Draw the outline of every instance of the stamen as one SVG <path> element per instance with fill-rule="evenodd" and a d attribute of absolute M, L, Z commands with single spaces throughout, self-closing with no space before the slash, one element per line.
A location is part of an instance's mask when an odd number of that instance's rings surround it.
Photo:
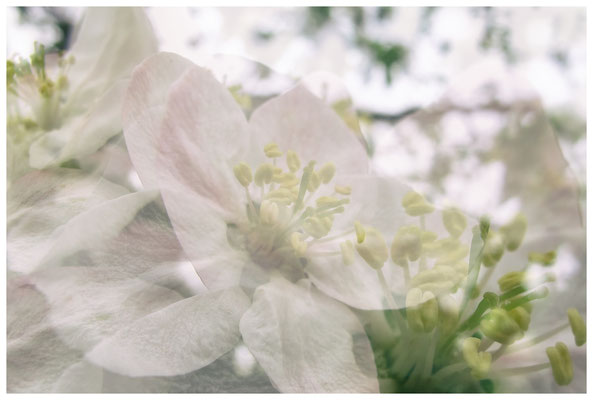
<path fill-rule="evenodd" d="M 343 263 L 346 265 L 351 265 L 354 261 L 355 254 L 354 253 L 354 246 L 350 240 L 347 240 L 341 243 L 340 244 L 340 249 L 342 256 Z"/>
<path fill-rule="evenodd" d="M 575 344 L 580 347 L 586 342 L 586 327 L 585 323 L 583 319 L 579 313 L 575 308 L 571 308 L 567 310 L 568 317 L 572 332 L 574 336 Z"/>
<path fill-rule="evenodd" d="M 281 151 L 279 149 L 277 144 L 275 143 L 268 143 L 268 144 L 264 146 L 264 151 L 265 155 L 269 158 L 277 158 L 282 156 L 283 155 Z"/>
<path fill-rule="evenodd" d="M 233 167 L 233 171 L 236 178 L 242 186 L 246 188 L 250 185 L 253 180 L 252 173 L 250 166 L 243 162 L 241 162 Z"/>
<path fill-rule="evenodd" d="M 286 158 L 288 169 L 289 167 L 290 172 L 294 173 L 300 169 L 300 160 L 298 156 L 294 151 L 290 150 L 286 152 Z"/>
<path fill-rule="evenodd" d="M 451 236 L 457 238 L 466 230 L 467 222 L 465 216 L 458 210 L 454 208 L 450 208 L 442 211 L 442 217 L 443 223 L 445 227 Z"/>
<path fill-rule="evenodd" d="M 372 268 L 377 269 L 381 269 L 389 257 L 389 252 L 383 235 L 377 230 L 371 227 L 367 227 L 364 231 L 365 232 L 364 239 L 361 244 L 360 238 L 358 238 L 359 242 L 355 246 L 358 253 L 367 263 Z M 358 231 L 356 236 L 358 237 Z M 355 229 L 357 229 L 356 224 Z"/>
<path fill-rule="evenodd" d="M 329 183 L 333 178 L 335 174 L 336 170 L 336 168 L 335 164 L 330 162 L 323 165 L 317 172 L 322 182 L 325 184 Z"/>
<path fill-rule="evenodd" d="M 419 216 L 425 214 L 431 213 L 435 208 L 429 203 L 428 203 L 422 195 L 416 192 L 411 191 L 404 195 L 402 200 L 402 204 L 405 209 L 406 213 L 411 216 Z"/>
<path fill-rule="evenodd" d="M 558 341 L 554 347 L 549 347 L 545 350 L 550 362 L 552 369 L 554 378 L 557 384 L 562 386 L 567 385 L 572 381 L 573 375 L 573 371 L 572 362 L 569 351 L 566 345 Z"/>
<path fill-rule="evenodd" d="M 352 190 L 350 186 L 344 186 L 336 185 L 334 189 L 336 193 L 343 195 L 350 195 L 352 191 Z"/>
<path fill-rule="evenodd" d="M 274 166 L 268 163 L 264 163 L 258 167 L 255 173 L 255 184 L 263 188 L 264 184 L 269 184 L 272 180 L 274 173 Z"/>
<path fill-rule="evenodd" d="M 512 221 L 505 225 L 501 227 L 500 232 L 503 235 L 505 244 L 508 251 L 515 251 L 519 247 L 522 242 L 526 232 L 527 228 L 527 219 L 524 214 L 518 213 Z"/>

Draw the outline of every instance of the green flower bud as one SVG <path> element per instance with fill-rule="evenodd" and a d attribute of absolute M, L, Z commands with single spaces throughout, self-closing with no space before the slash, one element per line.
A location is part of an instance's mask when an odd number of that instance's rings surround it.
<path fill-rule="evenodd" d="M 531 320 L 530 312 L 520 306 L 509 311 L 510 317 L 518 324 L 522 331 L 527 331 Z"/>
<path fill-rule="evenodd" d="M 549 347 L 546 349 L 546 353 L 549 359 L 551 366 L 554 378 L 557 384 L 563 386 L 567 385 L 573 380 L 573 369 L 572 362 L 569 351 L 566 345 L 558 341 L 554 347 Z"/>
<path fill-rule="evenodd" d="M 428 203 L 422 195 L 414 191 L 410 191 L 404 196 L 402 200 L 402 204 L 405 209 L 406 213 L 411 216 L 418 216 L 430 213 L 435 209 L 430 203 Z"/>
<path fill-rule="evenodd" d="M 360 256 L 366 261 L 368 265 L 375 269 L 381 269 L 389 257 L 389 251 L 385 240 L 382 234 L 376 229 L 368 226 L 365 230 L 364 240 L 356 244 L 355 247 Z"/>
<path fill-rule="evenodd" d="M 249 186 L 253 179 L 251 170 L 250 166 L 243 162 L 241 162 L 233 167 L 233 171 L 236 178 L 242 186 L 246 187 Z"/>
<path fill-rule="evenodd" d="M 463 233 L 467 226 L 467 222 L 465 216 L 458 210 L 454 208 L 450 208 L 443 211 L 442 216 L 443 223 L 450 235 L 457 238 Z"/>
<path fill-rule="evenodd" d="M 424 292 L 417 288 L 413 288 L 408 293 L 406 297 L 406 314 L 409 327 L 416 332 L 431 332 L 435 327 L 438 321 L 438 302 L 432 293 L 428 291 Z"/>
<path fill-rule="evenodd" d="M 567 312 L 569 321 L 573 334 L 575 341 L 576 346 L 582 346 L 586 341 L 586 327 L 585 323 L 583 319 L 577 310 L 573 308 L 567 309 Z"/>
<path fill-rule="evenodd" d="M 486 377 L 488 372 L 489 372 L 492 360 L 492 354 L 488 352 L 480 352 L 478 351 L 481 341 L 480 339 L 474 337 L 470 337 L 465 339 L 462 345 L 462 354 L 464 359 L 472 371 L 472 376 L 477 379 L 482 379 Z"/>
<path fill-rule="evenodd" d="M 503 237 L 500 233 L 494 232 L 490 232 L 487 237 L 485 243 L 483 250 L 483 259 L 482 259 L 484 266 L 488 267 L 492 267 L 498 263 L 504 254 L 504 250 L 505 246 Z"/>
<path fill-rule="evenodd" d="M 512 221 L 500 228 L 500 233 L 503 235 L 506 247 L 508 251 L 515 251 L 521 244 L 526 232 L 527 226 L 527 218 L 522 214 L 518 214 Z"/>
<path fill-rule="evenodd" d="M 505 292 L 518 286 L 522 285 L 525 279 L 526 272 L 522 271 L 514 271 L 508 273 L 504 275 L 498 280 L 498 284 L 501 292 Z"/>
<path fill-rule="evenodd" d="M 495 308 L 488 313 L 481 321 L 480 326 L 481 331 L 488 337 L 493 340 L 502 344 L 511 344 L 523 335 L 521 328 L 517 322 L 511 317 L 507 311 L 501 308 Z"/>
<path fill-rule="evenodd" d="M 445 335 L 451 333 L 456 329 L 459 318 L 459 305 L 457 301 L 450 295 L 442 296 L 438 297 L 439 311 L 439 320 L 438 324 L 440 332 L 441 332 Z"/>

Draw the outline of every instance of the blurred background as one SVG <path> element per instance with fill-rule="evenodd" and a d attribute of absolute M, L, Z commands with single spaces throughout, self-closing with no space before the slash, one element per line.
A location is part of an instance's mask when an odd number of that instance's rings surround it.
<path fill-rule="evenodd" d="M 333 89 L 339 96 L 327 100 L 360 137 L 368 149 L 373 170 L 378 174 L 399 177 L 440 205 L 454 204 L 471 216 L 490 215 L 494 224 L 504 224 L 521 209 L 531 222 L 524 252 L 557 249 L 556 290 L 543 312 L 533 318 L 544 326 L 549 323 L 570 304 L 584 311 L 586 263 L 585 229 L 586 183 L 586 13 L 584 8 L 353 8 L 146 8 L 162 50 L 178 53 L 201 65 L 214 54 L 237 55 L 269 67 L 257 79 L 267 82 L 266 94 L 251 92 L 246 84 L 237 99 L 249 98 L 247 110 L 270 96 L 283 92 L 292 83 L 306 77 L 314 88 L 310 74 L 325 71 L 339 78 L 316 93 L 330 97 Z M 16 8 L 8 8 L 7 57 L 30 55 L 35 40 L 56 52 L 69 48 L 83 9 L 74 8 Z M 577 363 L 584 365 L 584 354 L 579 354 Z M 266 79 L 270 73 L 283 79 Z M 351 123 L 354 114 L 359 121 Z"/>
<path fill-rule="evenodd" d="M 362 130 L 376 148 L 376 166 L 379 171 L 391 174 L 410 174 L 415 167 L 410 165 L 394 165 L 386 151 L 402 144 L 394 142 L 391 127 L 403 117 L 434 104 L 451 88 L 456 79 L 462 79 L 471 68 L 484 63 L 501 65 L 519 76 L 540 100 L 584 197 L 585 172 L 586 84 L 586 17 L 584 8 L 355 8 L 305 7 L 295 8 L 148 8 L 147 12 L 154 26 L 161 50 L 176 52 L 198 63 L 202 57 L 216 53 L 240 55 L 267 65 L 280 74 L 299 79 L 314 71 L 328 71 L 338 76 L 346 87 L 363 124 Z M 79 8 L 40 8 L 19 7 L 8 9 L 8 56 L 25 55 L 32 53 L 34 40 L 58 51 L 68 48 L 83 10 Z"/>

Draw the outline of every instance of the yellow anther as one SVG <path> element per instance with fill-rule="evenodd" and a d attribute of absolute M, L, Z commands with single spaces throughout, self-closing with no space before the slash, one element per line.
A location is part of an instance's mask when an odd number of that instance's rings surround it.
<path fill-rule="evenodd" d="M 508 251 L 515 251 L 519 247 L 522 242 L 526 232 L 527 226 L 527 219 L 524 215 L 520 213 L 510 222 L 502 227 L 501 226 L 500 233 L 503 235 L 506 247 Z"/>
<path fill-rule="evenodd" d="M 509 311 L 510 317 L 518 324 L 522 331 L 527 331 L 531 320 L 530 312 L 526 309 L 522 307 L 516 307 Z"/>
<path fill-rule="evenodd" d="M 522 285 L 525 280 L 526 274 L 524 271 L 515 271 L 504 274 L 498 281 L 498 284 L 501 292 L 505 292 L 518 286 Z"/>
<path fill-rule="evenodd" d="M 454 208 L 450 208 L 442 211 L 442 219 L 445 226 L 450 235 L 456 238 L 460 236 L 466 229 L 467 223 L 465 216 L 458 210 Z"/>
<path fill-rule="evenodd" d="M 457 238 L 450 237 L 442 239 L 428 242 L 422 247 L 426 249 L 428 256 L 433 258 L 437 258 L 437 263 L 442 264 L 450 264 L 465 258 L 469 252 L 469 248 L 460 242 Z"/>
<path fill-rule="evenodd" d="M 504 253 L 505 246 L 504 237 L 499 232 L 490 231 L 487 237 L 483 250 L 483 259 L 482 259 L 484 266 L 488 267 L 492 267 L 496 265 L 501 258 Z"/>
<path fill-rule="evenodd" d="M 333 219 L 328 216 L 322 217 L 318 217 L 314 216 L 306 218 L 303 224 L 303 227 L 307 233 L 317 239 L 321 238 L 327 235 L 331 229 L 333 223 Z"/>
<path fill-rule="evenodd" d="M 266 194 L 265 198 L 283 204 L 289 204 L 296 200 L 296 194 L 292 191 L 283 187 L 273 190 Z"/>
<path fill-rule="evenodd" d="M 489 312 L 487 316 L 480 322 L 480 329 L 486 336 L 495 341 L 504 344 L 511 344 L 523 335 L 521 328 L 517 322 L 511 317 L 507 311 L 501 308 L 495 308 Z"/>
<path fill-rule="evenodd" d="M 255 184 L 260 187 L 271 182 L 274 172 L 274 165 L 267 163 L 260 165 L 257 169 L 255 173 Z"/>
<path fill-rule="evenodd" d="M 335 174 L 336 170 L 336 167 L 334 163 L 329 162 L 329 163 L 324 164 L 317 172 L 322 182 L 322 183 L 326 184 L 330 182 L 333 178 Z"/>
<path fill-rule="evenodd" d="M 557 342 L 554 347 L 549 347 L 546 349 L 546 353 L 549 359 L 551 366 L 554 378 L 557 384 L 562 386 L 567 385 L 573 380 L 573 369 L 571 357 L 567 346 L 561 342 Z"/>
<path fill-rule="evenodd" d="M 389 253 L 387 245 L 383 236 L 379 231 L 371 227 L 367 227 L 364 231 L 365 233 L 363 241 L 356 244 L 355 247 L 360 256 L 366 261 L 368 265 L 375 269 L 381 269 L 389 257 Z"/>
<path fill-rule="evenodd" d="M 391 248 L 391 257 L 394 263 L 403 267 L 408 266 L 408 261 L 416 261 L 420 256 L 422 252 L 422 248 L 421 229 L 416 226 L 403 226 L 398 231 L 394 237 Z"/>
<path fill-rule="evenodd" d="M 586 327 L 585 323 L 583 319 L 577 310 L 573 308 L 567 309 L 567 313 L 569 321 L 576 345 L 581 347 L 586 341 Z"/>
<path fill-rule="evenodd" d="M 287 151 L 286 156 L 287 165 L 290 171 L 294 173 L 295 172 L 299 170 L 301 165 L 300 160 L 296 152 L 295 152 L 291 150 Z"/>
<path fill-rule="evenodd" d="M 439 320 L 438 324 L 440 332 L 444 334 L 452 333 L 456 329 L 459 318 L 459 305 L 457 301 L 450 295 L 446 295 L 438 297 L 439 311 Z"/>
<path fill-rule="evenodd" d="M 316 201 L 317 207 L 325 206 L 329 206 L 333 205 L 337 203 L 340 204 L 340 201 L 334 197 L 328 196 L 322 196 L 316 199 Z"/>
<path fill-rule="evenodd" d="M 261 204 L 260 209 L 260 219 L 264 224 L 269 225 L 273 225 L 277 222 L 279 214 L 279 209 L 278 205 L 274 202 L 268 200 L 264 200 Z"/>
<path fill-rule="evenodd" d="M 359 221 L 355 221 L 354 224 L 354 226 L 356 234 L 357 239 L 357 243 L 362 243 L 365 239 L 365 230 L 361 223 Z"/>
<path fill-rule="evenodd" d="M 424 291 L 429 291 L 438 294 L 456 291 L 455 290 L 467 275 L 453 266 L 445 265 L 437 265 L 431 269 L 425 270 L 420 272 L 413 277 L 410 283 L 412 287 L 418 288 Z"/>
<path fill-rule="evenodd" d="M 479 352 L 479 347 L 481 343 L 480 339 L 474 337 L 470 337 L 465 339 L 462 345 L 462 353 L 464 359 L 472 371 L 472 376 L 477 379 L 482 379 L 486 377 L 490 369 L 492 358 L 492 354 L 488 352 Z"/>
<path fill-rule="evenodd" d="M 429 291 L 424 292 L 417 288 L 413 288 L 408 293 L 406 297 L 406 316 L 409 327 L 416 332 L 431 332 L 435 327 L 438 321 L 438 304 L 434 295 Z"/>
<path fill-rule="evenodd" d="M 279 149 L 277 144 L 275 143 L 268 143 L 268 144 L 264 146 L 264 151 L 265 155 L 269 158 L 277 158 L 282 156 L 283 154 Z"/>
<path fill-rule="evenodd" d="M 318 189 L 321 184 L 321 179 L 318 173 L 314 171 L 311 171 L 311 173 L 308 184 L 307 189 L 310 192 L 314 192 Z"/>
<path fill-rule="evenodd" d="M 544 266 L 549 266 L 554 264 L 556 260 L 556 252 L 554 251 L 550 251 L 545 253 L 541 253 L 533 252 L 529 253 L 528 258 L 529 262 L 534 263 L 540 264 Z"/>
<path fill-rule="evenodd" d="M 272 181 L 279 184 L 284 187 L 293 187 L 298 185 L 299 183 L 299 179 L 292 173 L 282 173 L 278 174 L 274 174 Z"/>
<path fill-rule="evenodd" d="M 404 196 L 402 200 L 402 204 L 407 214 L 413 216 L 418 216 L 430 213 L 435 209 L 430 203 L 428 203 L 422 195 L 414 191 L 410 191 Z"/>
<path fill-rule="evenodd" d="M 352 191 L 351 187 L 349 186 L 344 186 L 336 185 L 334 190 L 335 190 L 336 193 L 343 195 L 350 195 Z"/>
<path fill-rule="evenodd" d="M 247 187 L 251 184 L 252 180 L 253 180 L 252 173 L 250 166 L 243 162 L 241 162 L 233 167 L 233 171 L 236 178 L 242 186 Z"/>
<path fill-rule="evenodd" d="M 354 261 L 355 254 L 354 251 L 354 246 L 352 242 L 348 240 L 344 241 L 344 242 L 340 243 L 340 248 L 342 256 L 342 259 L 345 265 L 351 265 Z"/>
<path fill-rule="evenodd" d="M 303 241 L 302 236 L 302 234 L 298 232 L 293 232 L 290 237 L 290 241 L 291 245 L 294 250 L 296 255 L 300 257 L 302 256 L 306 253 L 307 247 L 307 243 Z"/>

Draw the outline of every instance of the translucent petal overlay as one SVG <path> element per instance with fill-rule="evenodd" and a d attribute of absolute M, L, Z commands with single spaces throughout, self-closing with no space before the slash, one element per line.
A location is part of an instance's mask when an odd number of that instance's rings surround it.
<path fill-rule="evenodd" d="M 139 210 L 158 196 L 158 192 L 146 192 L 132 193 L 106 202 L 76 216 L 54 231 L 51 236 L 46 242 L 45 248 L 35 249 L 38 254 L 30 254 L 31 262 L 27 264 L 16 265 L 13 269 L 23 272 L 29 272 L 35 269 L 49 266 L 54 263 L 59 263 L 66 257 L 79 250 L 104 240 L 109 240 L 118 234 L 134 217 Z"/>
<path fill-rule="evenodd" d="M 315 160 L 321 165 L 326 162 L 334 162 L 341 173 L 365 173 L 368 169 L 367 155 L 364 148 L 355 135 L 332 109 L 302 86 L 298 86 L 290 91 L 267 102 L 254 111 L 249 123 L 253 128 L 256 141 L 261 149 L 266 143 L 273 142 L 278 144 L 281 149 L 292 149 L 301 156 L 305 162 Z"/>
<path fill-rule="evenodd" d="M 240 338 L 238 327 L 240 318 L 249 305 L 249 299 L 239 288 L 207 293 L 182 300 L 136 321 L 100 343 L 86 355 L 87 359 L 94 363 L 118 373 L 133 376 L 160 375 L 175 375 L 189 372 L 209 364 L 237 344 Z"/>
<path fill-rule="evenodd" d="M 83 351 L 88 351 L 104 338 L 109 336 L 136 320 L 182 299 L 181 295 L 173 291 L 144 281 L 116 267 L 60 267 L 38 272 L 31 276 L 32 281 L 41 293 L 45 295 L 50 306 L 48 316 L 51 326 L 68 346 Z"/>
<path fill-rule="evenodd" d="M 123 127 L 127 145 L 132 160 L 145 187 L 154 188 L 158 186 L 158 171 L 155 172 L 157 151 L 157 141 L 160 126 L 165 110 L 165 103 L 168 91 L 173 82 L 178 79 L 186 70 L 195 65 L 187 59 L 171 53 L 160 53 L 148 58 L 134 70 L 123 106 Z"/>
<path fill-rule="evenodd" d="M 227 217 L 217 204 L 202 197 L 189 190 L 183 192 L 163 190 L 162 195 L 170 218 L 179 241 L 203 282 L 209 288 L 215 290 L 235 286 L 239 284 L 243 266 L 248 262 L 248 254 L 232 247 L 228 241 Z"/>
<path fill-rule="evenodd" d="M 106 201 L 129 193 L 126 189 L 95 176 L 89 176 L 76 170 L 33 171 L 14 182 L 7 196 L 7 262 L 9 269 L 21 271 L 31 270 L 42 255 L 43 251 L 48 251 L 52 233 L 76 216 L 93 208 Z"/>
<path fill-rule="evenodd" d="M 401 204 L 402 197 L 412 189 L 395 179 L 377 177 L 369 175 L 344 175 L 336 177 L 336 183 L 350 185 L 352 189 L 351 200 L 344 213 L 335 219 L 336 232 L 352 230 L 354 226 L 354 221 L 360 221 L 363 225 L 375 227 L 383 234 L 389 246 L 395 233 L 400 227 L 414 223 L 418 220 L 406 214 Z M 311 281 L 326 294 L 354 307 L 362 309 L 380 309 L 389 308 L 384 296 L 377 273 L 356 252 L 353 264 L 345 265 L 341 255 L 315 257 L 307 264 L 306 271 Z M 405 295 L 405 287 L 401 269 L 388 261 L 382 269 L 390 288 Z M 442 235 L 443 228 L 440 219 L 440 213 L 434 213 L 426 218 L 427 228 Z M 339 240 L 326 244 L 324 251 L 339 251 Z M 350 239 L 355 242 L 355 236 L 353 232 L 349 237 L 341 238 L 340 240 Z"/>
<path fill-rule="evenodd" d="M 96 7 L 87 10 L 70 53 L 74 57 L 75 61 L 68 74 L 70 85 L 74 88 L 70 102 L 74 104 L 91 100 L 98 94 L 108 89 L 114 81 L 127 76 L 138 63 L 157 50 L 157 43 L 149 21 L 141 8 L 106 8 Z M 82 108 L 82 104 L 77 105 Z"/>
<path fill-rule="evenodd" d="M 62 393 L 97 393 L 102 392 L 103 382 L 103 369 L 87 362 L 83 360 L 67 368 L 55 383 L 52 389 L 53 392 Z"/>
<path fill-rule="evenodd" d="M 7 333 L 6 340 L 7 348 L 7 371 L 6 380 L 8 392 L 46 392 L 51 391 L 54 384 L 64 372 L 68 368 L 80 360 L 82 354 L 66 346 L 52 329 L 46 317 L 49 305 L 44 297 L 26 277 L 18 277 L 9 272 L 7 280 Z"/>
<path fill-rule="evenodd" d="M 31 167 L 41 169 L 78 157 L 82 157 L 92 154 L 108 141 L 113 136 L 119 133 L 121 128 L 120 118 L 123 94 L 127 85 L 127 80 L 119 80 L 111 88 L 98 97 L 94 103 L 84 114 L 68 120 L 66 124 L 58 129 L 48 132 L 32 143 L 29 152 L 29 160 Z"/>
<path fill-rule="evenodd" d="M 241 332 L 247 346 L 265 370 L 276 387 L 283 392 L 375 392 L 379 389 L 370 346 L 363 329 L 356 317 L 347 307 L 323 295 L 313 288 L 290 283 L 282 278 L 276 278 L 269 283 L 261 286 L 256 290 L 253 303 L 241 320 Z"/>

